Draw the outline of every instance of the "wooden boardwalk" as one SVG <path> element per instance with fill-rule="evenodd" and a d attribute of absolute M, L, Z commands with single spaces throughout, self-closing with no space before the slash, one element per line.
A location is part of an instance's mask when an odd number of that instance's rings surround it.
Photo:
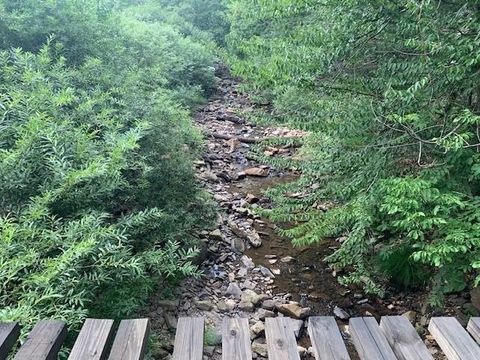
<path fill-rule="evenodd" d="M 433 360 L 432 355 L 408 319 L 402 316 L 382 317 L 380 324 L 372 317 L 352 318 L 349 324 L 350 333 L 358 357 L 362 360 Z M 480 318 L 472 318 L 466 331 L 455 318 L 433 318 L 430 323 L 429 330 L 448 360 L 480 360 L 480 347 L 476 341 L 480 341 Z M 309 317 L 308 332 L 312 345 L 316 360 L 350 360 L 351 358 L 341 333 L 333 317 Z M 269 360 L 301 360 L 291 320 L 285 317 L 265 318 L 265 336 Z M 222 343 L 222 360 L 251 360 L 252 356 L 249 323 L 247 318 L 233 318 L 223 320 Z M 198 340 L 203 338 L 204 324 L 203 318 L 180 318 L 173 360 L 203 360 L 203 342 Z"/>
<path fill-rule="evenodd" d="M 67 360 L 140 360 L 144 358 L 149 332 L 149 319 L 121 320 L 115 335 L 113 320 L 87 319 L 81 330 Z M 20 331 L 18 323 L 0 323 L 0 360 L 5 360 L 10 355 L 13 360 L 53 360 L 58 358 L 58 354 L 65 340 L 67 333 L 67 327 L 63 321 L 49 320 L 42 320 L 36 324 L 22 345 L 17 350 Z"/>
<path fill-rule="evenodd" d="M 361 360 L 433 360 L 432 356 L 422 340 L 406 317 L 399 316 L 382 317 L 380 324 L 372 317 L 356 318 L 350 319 L 349 330 L 356 353 Z M 87 319 L 69 355 L 67 360 L 142 360 L 145 355 L 149 329 L 149 319 L 121 320 L 115 335 L 113 320 Z M 53 360 L 58 358 L 58 354 L 67 335 L 66 324 L 61 321 L 49 320 L 38 322 L 21 346 L 17 343 L 21 330 L 17 323 L 0 323 L 0 360 L 10 359 L 19 360 Z M 480 360 L 480 318 L 472 318 L 465 330 L 455 318 L 445 317 L 431 318 L 429 331 L 448 360 Z M 353 354 L 349 352 L 334 317 L 310 317 L 308 321 L 308 333 L 316 360 L 350 360 Z M 300 360 L 292 319 L 283 317 L 265 319 L 266 346 L 269 360 Z M 204 360 L 204 318 L 179 318 L 173 356 L 173 360 Z M 252 355 L 250 330 L 248 319 L 244 318 L 227 318 L 223 321 L 222 344 L 222 360 L 252 360 Z"/>

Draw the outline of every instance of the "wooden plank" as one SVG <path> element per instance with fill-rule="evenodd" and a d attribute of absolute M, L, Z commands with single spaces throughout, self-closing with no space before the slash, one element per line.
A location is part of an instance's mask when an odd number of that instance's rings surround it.
<path fill-rule="evenodd" d="M 109 357 L 110 360 L 140 360 L 144 358 L 149 332 L 149 319 L 137 319 L 133 320 L 121 320 L 117 333 L 115 337 Z"/>
<path fill-rule="evenodd" d="M 480 359 L 480 348 L 455 318 L 451 317 L 438 317 L 430 319 L 429 330 L 434 337 L 436 341 L 449 360 L 476 360 Z"/>
<path fill-rule="evenodd" d="M 17 340 L 20 334 L 20 326 L 15 322 L 11 322 L 7 323 L 0 323 L 0 360 L 5 360 L 7 357 L 9 352 Z"/>
<path fill-rule="evenodd" d="M 252 360 L 252 354 L 250 340 L 250 335 L 249 322 L 247 318 L 224 318 L 222 326 L 222 360 Z"/>
<path fill-rule="evenodd" d="M 361 360 L 395 360 L 396 357 L 387 340 L 383 334 L 376 320 L 372 317 L 365 317 L 361 318 L 354 318 L 350 319 L 350 330 L 355 347 Z"/>
<path fill-rule="evenodd" d="M 478 317 L 474 318 L 472 317 L 469 322 L 467 326 L 467 329 L 475 340 L 479 343 L 480 343 L 480 318 Z"/>
<path fill-rule="evenodd" d="M 265 318 L 265 329 L 267 346 L 268 356 L 268 360 L 300 360 L 297 344 L 293 329 L 291 327 L 290 319 L 285 317 L 280 317 L 276 318 Z"/>
<path fill-rule="evenodd" d="M 73 347 L 68 360 L 102 360 L 106 357 L 108 348 L 107 346 L 111 339 L 114 321 L 112 320 L 86 319 L 86 320 Z"/>
<path fill-rule="evenodd" d="M 309 320 L 308 330 L 313 349 L 317 360 L 351 360 L 334 317 L 328 316 L 323 316 L 321 317 L 310 317 Z"/>
<path fill-rule="evenodd" d="M 54 320 L 42 320 L 37 323 L 28 336 L 26 340 L 14 358 L 14 360 L 51 360 L 56 359 L 67 333 L 67 328 L 65 322 Z"/>
<path fill-rule="evenodd" d="M 183 317 L 178 320 L 173 356 L 173 360 L 202 360 L 203 356 L 204 323 L 204 318 L 196 317 Z"/>
<path fill-rule="evenodd" d="M 380 326 L 388 342 L 389 343 L 398 359 L 403 360 L 433 360 L 432 356 L 415 329 L 410 322 L 405 316 L 387 316 L 381 318 Z"/>

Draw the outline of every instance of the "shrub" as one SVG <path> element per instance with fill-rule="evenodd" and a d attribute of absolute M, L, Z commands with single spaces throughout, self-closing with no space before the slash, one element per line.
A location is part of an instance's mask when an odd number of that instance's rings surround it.
<path fill-rule="evenodd" d="M 87 315 L 123 317 L 135 311 L 153 289 L 181 276 L 197 276 L 199 271 L 190 262 L 196 252 L 194 230 L 207 225 L 214 215 L 208 199 L 195 181 L 192 160 L 201 148 L 201 136 L 191 123 L 190 111 L 215 84 L 211 67 L 214 59 L 206 45 L 183 35 L 176 25 L 142 19 L 146 6 L 159 13 L 162 9 L 155 4 L 131 5 L 127 3 L 101 2 L 82 1 L 81 11 L 74 7 L 75 2 L 0 2 L 0 30 L 4 49 L 0 53 L 0 279 L 1 320 L 19 320 L 27 327 L 40 318 L 64 318 L 75 329 Z M 40 45 L 53 32 L 46 45 Z"/>

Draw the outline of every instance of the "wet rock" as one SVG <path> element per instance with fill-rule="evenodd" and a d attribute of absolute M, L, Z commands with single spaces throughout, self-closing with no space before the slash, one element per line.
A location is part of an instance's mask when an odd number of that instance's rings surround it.
<path fill-rule="evenodd" d="M 342 320 L 347 320 L 350 318 L 350 314 L 348 313 L 343 309 L 337 306 L 335 306 L 333 312 L 336 317 Z"/>
<path fill-rule="evenodd" d="M 244 170 L 244 173 L 249 176 L 266 177 L 267 177 L 269 173 L 268 169 L 266 169 L 258 167 L 251 167 L 253 168 L 248 168 Z"/>
<path fill-rule="evenodd" d="M 298 305 L 299 304 L 277 304 L 276 307 L 279 312 L 285 315 L 298 319 L 303 319 L 307 317 L 310 313 L 311 308 L 303 308 Z"/>

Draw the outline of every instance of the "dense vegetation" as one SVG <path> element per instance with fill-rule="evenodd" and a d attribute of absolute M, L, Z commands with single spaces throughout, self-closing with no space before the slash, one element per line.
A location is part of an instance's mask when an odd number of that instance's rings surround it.
<path fill-rule="evenodd" d="M 196 183 L 191 162 L 201 148 L 201 136 L 191 123 L 191 112 L 215 87 L 214 54 L 220 45 L 235 74 L 243 77 L 259 106 L 255 121 L 280 123 L 310 131 L 299 153 L 293 159 L 266 158 L 280 167 L 301 169 L 302 176 L 298 181 L 275 188 L 268 193 L 279 205 L 267 213 L 272 219 L 296 224 L 285 232 L 296 244 L 311 245 L 327 237 L 339 237 L 341 245 L 327 260 L 342 275 L 341 282 L 363 285 L 367 291 L 382 295 L 390 283 L 402 290 L 428 285 L 431 303 L 440 306 L 443 294 L 478 285 L 480 274 L 480 11 L 478 1 L 439 1 L 227 0 L 51 0 L 0 0 L 0 284 L 0 320 L 19 320 L 27 326 L 44 317 L 64 319 L 74 328 L 88 315 L 123 317 L 134 311 L 154 288 L 180 276 L 196 276 L 194 231 L 214 218 L 210 202 Z M 281 138 L 272 143 L 292 142 Z"/>
<path fill-rule="evenodd" d="M 268 104 L 267 111 L 257 114 L 257 120 L 280 122 L 311 131 L 299 156 L 293 160 L 277 160 L 278 165 L 300 168 L 304 176 L 298 181 L 270 192 L 280 206 L 269 213 L 274 220 L 297 222 L 295 227 L 284 232 L 298 244 L 311 244 L 332 236 L 341 237 L 341 247 L 327 259 L 339 271 L 345 270 L 342 282 L 362 284 L 369 292 L 383 293 L 388 280 L 399 288 L 412 288 L 426 283 L 431 288 L 431 303 L 440 305 L 443 293 L 460 290 L 479 282 L 480 254 L 479 195 L 480 163 L 480 8 L 477 1 L 380 1 L 285 0 L 265 1 L 231 0 L 230 5 L 231 32 L 227 39 L 233 71 L 247 80 L 249 89 L 255 92 L 259 104 Z M 287 195 L 299 192 L 303 195 L 292 198 Z"/>
<path fill-rule="evenodd" d="M 68 1 L 0 0 L 0 217 L 0 320 L 20 320 L 26 329 L 39 318 L 66 319 L 72 329 L 88 315 L 125 316 L 133 311 L 155 287 L 181 275 L 196 275 L 197 271 L 190 261 L 195 253 L 192 229 L 207 224 L 211 210 L 208 200 L 195 182 L 191 161 L 200 149 L 200 135 L 191 124 L 190 110 L 209 94 L 215 82 L 212 57 L 213 36 L 194 28 L 193 24 L 176 14 L 174 3 L 167 7 L 159 1 L 72 0 Z"/>

